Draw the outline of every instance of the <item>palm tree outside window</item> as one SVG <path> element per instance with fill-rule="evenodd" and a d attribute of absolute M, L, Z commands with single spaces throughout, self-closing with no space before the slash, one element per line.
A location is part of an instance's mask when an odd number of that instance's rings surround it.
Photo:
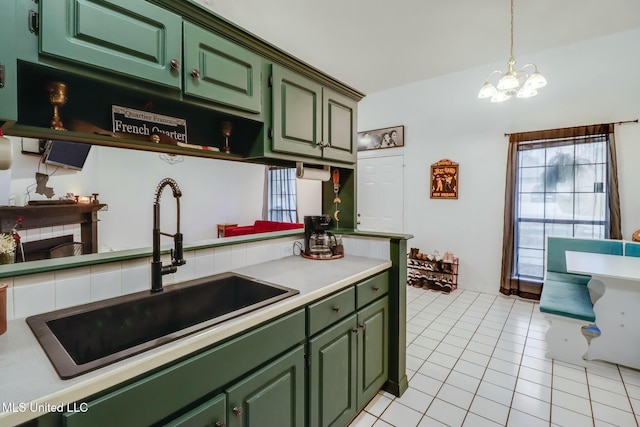
<path fill-rule="evenodd" d="M 600 125 L 511 134 L 508 155 L 503 242 L 503 253 L 500 292 L 508 295 L 515 294 L 526 298 L 539 299 L 544 275 L 546 237 L 552 236 L 603 239 L 608 238 L 621 239 L 620 209 L 613 124 Z"/>

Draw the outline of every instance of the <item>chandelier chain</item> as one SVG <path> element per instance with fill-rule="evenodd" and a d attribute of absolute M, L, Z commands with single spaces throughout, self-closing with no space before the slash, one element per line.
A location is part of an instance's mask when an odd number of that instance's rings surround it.
<path fill-rule="evenodd" d="M 514 56 L 513 52 L 514 40 L 514 0 L 511 0 L 511 10 L 510 8 L 511 17 L 510 26 L 511 24 L 510 31 L 510 57 L 513 58 Z"/>

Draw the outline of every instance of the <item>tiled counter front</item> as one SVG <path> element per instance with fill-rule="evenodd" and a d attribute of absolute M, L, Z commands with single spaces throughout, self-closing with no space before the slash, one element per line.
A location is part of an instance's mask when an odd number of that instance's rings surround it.
<path fill-rule="evenodd" d="M 134 259 L 93 265 L 9 278 L 0 279 L 8 284 L 7 295 L 7 319 L 11 320 L 145 290 L 150 288 L 150 268 L 151 256 Z M 213 246 L 208 248 L 185 251 L 186 264 L 178 268 L 177 272 L 163 277 L 163 283 L 166 285 L 220 273 L 239 268 L 282 258 L 291 254 L 291 249 L 296 241 L 302 246 L 302 239 L 296 236 L 221 246 Z M 387 260 L 390 258 L 389 249 L 389 239 L 361 237 L 344 236 L 343 241 L 346 256 L 351 255 Z M 163 260 L 167 262 L 169 256 L 164 256 Z M 299 249 L 294 248 L 296 255 Z"/>

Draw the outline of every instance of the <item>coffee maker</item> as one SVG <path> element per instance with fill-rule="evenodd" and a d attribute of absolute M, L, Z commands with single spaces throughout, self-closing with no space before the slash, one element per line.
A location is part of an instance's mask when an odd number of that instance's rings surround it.
<path fill-rule="evenodd" d="M 304 251 L 302 254 L 303 257 L 313 259 L 335 259 L 343 256 L 343 249 L 341 240 L 339 245 L 336 237 L 333 233 L 329 231 L 330 219 L 329 215 L 320 215 L 316 216 L 304 216 L 305 242 Z"/>

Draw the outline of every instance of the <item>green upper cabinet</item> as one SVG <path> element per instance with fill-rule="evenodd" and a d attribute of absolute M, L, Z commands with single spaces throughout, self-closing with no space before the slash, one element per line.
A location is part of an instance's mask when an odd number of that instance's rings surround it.
<path fill-rule="evenodd" d="M 323 157 L 334 160 L 355 163 L 357 154 L 357 141 L 356 137 L 357 121 L 356 115 L 357 111 L 357 103 L 353 100 L 324 87 L 323 94 L 323 123 L 325 147 L 323 149 Z"/>
<path fill-rule="evenodd" d="M 322 131 L 322 86 L 296 73 L 277 65 L 272 65 L 273 102 L 273 151 L 295 154 L 311 157 L 321 157 Z"/>
<path fill-rule="evenodd" d="M 184 90 L 185 94 L 244 110 L 251 113 L 260 114 L 262 110 L 260 68 L 261 60 L 259 56 L 219 35 L 210 32 L 188 22 L 184 22 Z"/>
<path fill-rule="evenodd" d="M 60 0 L 60 1 L 40 1 L 40 52 L 127 75 L 175 88 L 181 88 L 182 28 L 182 21 L 181 17 L 145 1 L 115 0 Z"/>
<path fill-rule="evenodd" d="M 356 163 L 356 120 L 357 102 L 325 87 L 301 75 L 277 65 L 272 65 L 273 104 L 273 135 L 272 148 L 274 152 L 278 152 L 350 163 Z"/>
<path fill-rule="evenodd" d="M 2 4 L 3 14 L 7 17 L 0 27 L 0 54 L 0 128 L 2 128 L 5 122 L 13 122 L 17 120 L 17 73 L 16 50 L 16 43 L 14 35 L 17 31 L 17 19 L 14 21 L 9 18 L 15 16 L 16 3 L 12 2 L 7 2 Z"/>

